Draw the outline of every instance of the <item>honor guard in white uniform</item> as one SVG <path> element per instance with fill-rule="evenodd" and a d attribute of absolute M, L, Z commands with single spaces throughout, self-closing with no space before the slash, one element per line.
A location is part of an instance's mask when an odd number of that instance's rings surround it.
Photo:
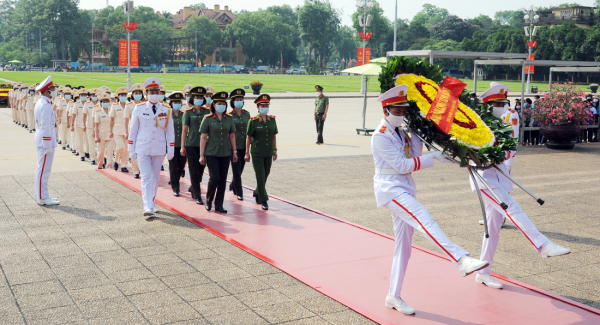
<path fill-rule="evenodd" d="M 509 218 L 514 225 L 521 231 L 543 258 L 569 254 L 571 251 L 552 242 L 538 230 L 518 204 L 509 193 L 514 190 L 511 181 L 493 168 L 482 170 L 477 170 L 500 200 L 508 205 L 508 209 L 504 210 L 484 184 L 477 180 L 477 184 L 486 202 L 486 216 L 488 228 L 489 238 L 483 237 L 482 251 L 480 258 L 489 262 L 490 266 L 478 271 L 476 278 L 476 282 L 485 284 L 489 287 L 498 289 L 502 288 L 502 284 L 498 283 L 490 274 L 496 249 L 498 244 L 500 231 L 504 218 Z M 493 114 L 500 119 L 504 113 L 506 108 L 508 88 L 502 84 L 495 84 L 478 98 L 494 107 Z M 506 163 L 502 163 L 498 166 L 505 174 L 509 173 Z M 473 193 L 477 190 L 471 178 L 471 186 Z"/>
<path fill-rule="evenodd" d="M 160 97 L 160 80 L 157 78 L 151 78 L 145 81 L 144 86 L 148 100 L 147 102 L 136 106 L 131 116 L 130 129 L 128 140 L 128 147 L 131 159 L 137 159 L 141 174 L 141 186 L 144 205 L 144 216 L 151 216 L 159 210 L 154 208 L 154 201 L 158 185 L 158 180 L 162 163 L 166 154 L 169 161 L 174 157 L 174 131 L 171 110 L 159 103 Z"/>
<path fill-rule="evenodd" d="M 106 167 L 106 165 L 110 166 L 113 162 L 113 154 L 115 142 L 110 131 L 110 119 L 109 115 L 110 101 L 110 95 L 106 93 L 102 93 L 97 96 L 100 104 L 95 106 L 94 119 L 96 140 L 98 143 L 98 169 L 102 169 Z"/>
<path fill-rule="evenodd" d="M 137 83 L 132 85 L 131 91 L 130 101 L 126 106 L 124 117 L 126 121 L 127 135 L 129 134 L 132 113 L 136 106 L 144 102 L 144 89 L 143 84 Z M 138 164 L 136 159 L 131 159 L 131 162 L 134 175 L 134 178 L 139 179 L 139 175 L 140 173 Z M 123 150 L 128 154 L 125 154 L 126 157 L 129 156 L 128 146 Z"/>
<path fill-rule="evenodd" d="M 116 152 L 115 157 L 116 157 L 113 168 L 116 170 L 121 166 L 121 172 L 128 172 L 127 168 L 126 168 L 129 157 L 126 149 L 127 145 L 127 122 L 125 118 L 125 113 L 128 102 L 128 98 L 127 95 L 129 91 L 127 87 L 121 87 L 117 89 L 115 94 L 117 97 L 118 102 L 112 105 L 109 114 L 111 121 L 111 132 L 116 143 Z"/>
<path fill-rule="evenodd" d="M 39 205 L 59 205 L 59 201 L 49 196 L 48 183 L 53 161 L 55 149 L 57 143 L 56 118 L 51 103 L 51 98 L 57 95 L 50 75 L 35 89 L 43 95 L 34 106 L 34 117 L 36 126 L 35 139 L 35 144 L 37 148 L 37 165 L 35 179 L 35 197 Z"/>
<path fill-rule="evenodd" d="M 27 118 L 27 124 L 29 131 L 29 133 L 31 133 L 36 130 L 35 129 L 34 112 L 34 108 L 36 101 L 35 90 L 35 86 L 31 85 L 28 89 L 28 93 L 26 97 L 25 108 L 25 110 Z"/>
<path fill-rule="evenodd" d="M 98 105 L 98 99 L 96 93 L 98 89 L 94 88 L 87 91 L 87 96 L 89 100 L 86 101 L 84 105 L 83 110 L 84 129 L 86 133 L 87 139 L 89 157 L 91 160 L 91 164 L 95 166 L 97 157 L 96 145 L 95 124 L 94 120 L 95 116 L 96 105 Z"/>
<path fill-rule="evenodd" d="M 72 116 L 72 126 L 71 130 L 75 135 L 75 148 L 78 156 L 80 156 L 81 161 L 85 161 L 85 154 L 84 139 L 85 135 L 84 128 L 84 121 L 83 117 L 84 109 L 84 105 L 81 101 L 80 96 L 81 98 L 82 93 L 85 93 L 85 90 L 81 90 L 77 89 L 79 90 L 74 91 L 73 98 L 74 101 L 71 105 L 70 109 L 70 113 Z"/>
<path fill-rule="evenodd" d="M 410 109 L 406 95 L 409 88 L 405 85 L 400 85 L 389 90 L 378 98 L 383 107 L 384 117 L 373 135 L 371 144 L 375 168 L 374 189 L 378 207 L 384 207 L 391 210 L 395 237 L 395 246 L 389 292 L 385 302 L 386 307 L 395 309 L 406 314 L 414 314 L 415 310 L 401 299 L 401 293 L 402 285 L 411 253 L 411 246 L 414 229 L 418 230 L 444 253 L 458 268 L 461 275 L 465 276 L 487 266 L 487 262 L 470 257 L 468 252 L 450 241 L 429 213 L 416 199 L 416 186 L 411 174 L 420 170 L 433 167 L 434 161 L 447 162 L 447 155 L 438 152 L 422 155 L 423 145 L 416 136 L 410 136 L 407 132 L 400 129 L 406 109 Z"/>

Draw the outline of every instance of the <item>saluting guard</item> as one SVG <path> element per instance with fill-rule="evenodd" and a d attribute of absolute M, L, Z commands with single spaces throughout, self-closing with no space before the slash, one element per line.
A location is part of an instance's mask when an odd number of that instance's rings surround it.
<path fill-rule="evenodd" d="M 374 190 L 378 208 L 384 207 L 391 211 L 395 238 L 395 246 L 389 292 L 385 300 L 386 307 L 395 309 L 406 314 L 414 314 L 415 310 L 401 299 L 401 290 L 411 252 L 411 246 L 414 229 L 421 231 L 426 238 L 443 251 L 458 268 L 461 275 L 465 276 L 487 266 L 487 262 L 470 257 L 468 252 L 450 241 L 429 213 L 416 199 L 416 188 L 412 173 L 434 166 L 434 159 L 445 163 L 448 156 L 440 152 L 434 152 L 426 155 L 422 155 L 423 143 L 415 136 L 410 137 L 407 132 L 400 129 L 403 123 L 405 113 L 409 106 L 406 95 L 408 91 L 408 86 L 401 85 L 391 89 L 379 97 L 378 101 L 382 104 L 384 117 L 373 135 L 371 142 L 375 168 Z"/>
<path fill-rule="evenodd" d="M 59 200 L 49 197 L 48 182 L 51 171 L 55 149 L 57 145 L 56 117 L 50 100 L 57 94 L 50 75 L 35 89 L 43 95 L 35 105 L 34 112 L 34 117 L 36 126 L 35 139 L 35 144 L 37 148 L 37 165 L 35 179 L 35 197 L 39 205 L 56 205 L 60 204 Z"/>
<path fill-rule="evenodd" d="M 173 159 L 175 146 L 173 122 L 170 109 L 160 104 L 160 80 L 157 78 L 150 78 L 143 83 L 148 98 L 147 102 L 136 106 L 131 116 L 130 129 L 128 140 L 128 149 L 132 160 L 137 158 L 141 174 L 141 182 L 142 196 L 144 204 L 144 216 L 153 216 L 158 210 L 154 208 L 154 201 L 158 185 L 158 180 L 162 163 L 166 153 L 168 160 Z"/>

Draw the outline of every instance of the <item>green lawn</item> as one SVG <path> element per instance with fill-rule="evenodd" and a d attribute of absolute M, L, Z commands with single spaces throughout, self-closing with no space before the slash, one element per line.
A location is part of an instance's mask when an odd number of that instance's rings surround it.
<path fill-rule="evenodd" d="M 314 92 L 317 84 L 324 87 L 325 92 L 360 92 L 361 76 L 321 76 L 299 75 L 241 75 L 233 74 L 229 75 L 207 74 L 166 74 L 132 73 L 132 83 L 143 83 L 147 78 L 154 77 L 160 78 L 162 83 L 170 90 L 181 90 L 185 85 L 190 84 L 197 86 L 211 86 L 217 91 L 229 91 L 249 85 L 250 81 L 259 80 L 264 84 L 261 92 L 270 93 L 291 91 L 296 92 Z M 62 85 L 69 84 L 73 86 L 84 85 L 87 89 L 107 86 L 114 90 L 119 87 L 126 85 L 127 77 L 125 73 L 77 73 L 55 72 L 49 73 L 33 72 L 15 72 L 0 72 L 0 78 L 32 84 L 41 82 L 50 74 L 55 84 Z M 369 91 L 379 92 L 379 84 L 376 78 L 371 78 L 369 84 Z"/>

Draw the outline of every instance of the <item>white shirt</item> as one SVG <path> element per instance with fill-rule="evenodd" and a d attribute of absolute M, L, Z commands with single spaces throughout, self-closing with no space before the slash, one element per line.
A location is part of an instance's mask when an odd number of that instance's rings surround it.
<path fill-rule="evenodd" d="M 422 142 L 414 134 L 411 139 L 402 129 L 399 136 L 394 127 L 388 123 L 385 119 L 383 119 L 372 136 L 371 144 L 375 168 L 386 170 L 394 170 L 400 174 L 395 175 L 375 174 L 374 179 L 374 190 L 378 207 L 381 207 L 404 193 L 408 193 L 414 196 L 416 192 L 416 187 L 413 179 L 411 173 L 423 169 L 434 167 L 433 158 L 429 155 L 422 155 L 423 147 Z"/>
<path fill-rule="evenodd" d="M 128 151 L 138 154 L 157 156 L 164 155 L 173 155 L 174 151 L 174 130 L 172 116 L 169 108 L 159 103 L 153 104 L 146 102 L 136 106 L 132 113 L 130 123 L 130 130 L 128 138 Z M 153 113 L 152 105 L 156 105 L 156 113 Z"/>
<path fill-rule="evenodd" d="M 35 105 L 34 110 L 34 115 L 36 127 L 35 136 L 34 138 L 36 147 L 40 147 L 47 148 L 56 147 L 57 143 L 56 121 L 56 117 L 50 99 L 44 96 L 42 96 Z"/>

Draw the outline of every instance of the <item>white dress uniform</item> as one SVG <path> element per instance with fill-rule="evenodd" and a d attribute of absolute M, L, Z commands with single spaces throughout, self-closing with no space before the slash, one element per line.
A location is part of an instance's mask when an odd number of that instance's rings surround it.
<path fill-rule="evenodd" d="M 50 98 L 42 96 L 35 105 L 34 109 L 35 129 L 35 144 L 37 148 L 37 165 L 35 179 L 35 197 L 38 202 L 50 199 L 48 188 L 48 182 L 51 171 L 54 156 L 55 148 L 57 144 L 56 117 L 52 107 Z M 46 80 L 35 89 L 42 92 L 49 88 L 52 84 L 50 75 Z"/>
<path fill-rule="evenodd" d="M 132 158 L 136 155 L 141 175 L 141 187 L 145 211 L 154 209 L 154 201 L 158 185 L 158 180 L 162 163 L 166 154 L 169 159 L 173 157 L 174 151 L 174 129 L 170 109 L 164 106 L 157 101 L 154 105 L 148 101 L 145 103 L 137 105 L 131 115 L 130 128 L 128 139 L 128 149 Z M 144 89 L 159 89 L 160 85 L 160 80 L 156 78 L 149 78 L 144 84 Z"/>
<path fill-rule="evenodd" d="M 511 125 L 512 131 L 511 137 L 517 140 L 517 144 L 518 142 L 520 123 L 519 115 L 517 111 L 511 108 L 508 108 L 501 118 L 505 124 Z M 505 162 L 508 168 L 509 173 L 512 172 L 513 167 L 516 156 L 516 150 L 512 151 L 508 151 L 506 154 L 507 156 Z"/>

